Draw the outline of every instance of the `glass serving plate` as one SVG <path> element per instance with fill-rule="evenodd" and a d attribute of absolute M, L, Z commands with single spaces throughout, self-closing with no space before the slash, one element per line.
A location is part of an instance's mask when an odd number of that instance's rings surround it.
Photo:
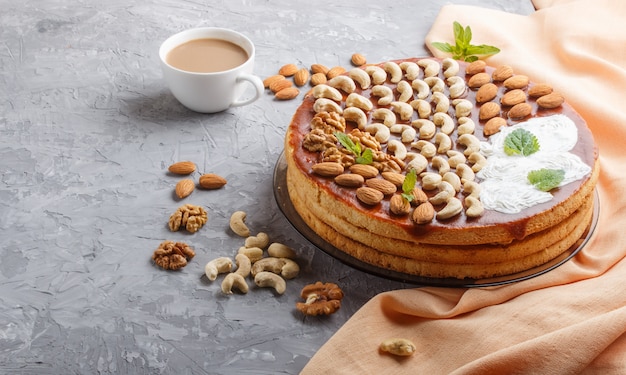
<path fill-rule="evenodd" d="M 498 286 L 530 279 L 546 273 L 560 266 L 576 255 L 587 243 L 595 229 L 599 213 L 599 199 L 596 191 L 593 216 L 590 226 L 577 243 L 559 256 L 546 264 L 521 272 L 493 278 L 479 279 L 433 278 L 418 276 L 395 271 L 375 266 L 357 259 L 333 246 L 315 233 L 302 219 L 292 204 L 288 193 L 286 177 L 287 163 L 282 152 L 275 166 L 273 179 L 275 199 L 280 209 L 294 228 L 309 241 L 324 252 L 345 264 L 361 271 L 381 277 L 397 281 L 424 286 L 451 287 L 460 287 L 464 288 Z"/>

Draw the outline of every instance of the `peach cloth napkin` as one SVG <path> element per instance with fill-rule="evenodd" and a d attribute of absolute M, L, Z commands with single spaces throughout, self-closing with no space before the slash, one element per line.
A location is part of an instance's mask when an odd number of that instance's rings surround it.
<path fill-rule="evenodd" d="M 527 17 L 472 6 L 448 5 L 442 8 L 426 38 L 427 45 L 434 41 L 453 42 L 452 23 L 457 21 L 472 28 L 473 42 L 498 46 L 502 51 L 487 60 L 490 65 L 511 64 L 516 73 L 529 75 L 533 81 L 549 83 L 568 100 L 588 122 L 600 151 L 601 173 L 598 188 L 600 207 L 597 228 L 587 245 L 571 260 L 547 274 L 522 282 L 491 288 L 450 289 L 429 287 L 385 292 L 374 297 L 350 318 L 309 361 L 301 374 L 626 374 L 626 153 L 624 149 L 626 142 L 626 65 L 626 0 L 535 0 L 536 12 Z M 382 340 L 391 337 L 409 338 L 417 345 L 417 352 L 413 357 L 399 358 L 379 353 L 378 346 Z M 443 57 L 447 55 L 430 48 L 434 56 Z"/>

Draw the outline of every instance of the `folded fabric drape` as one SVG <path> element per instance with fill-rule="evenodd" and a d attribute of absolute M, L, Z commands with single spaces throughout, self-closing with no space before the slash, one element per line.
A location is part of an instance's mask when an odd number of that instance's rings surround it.
<path fill-rule="evenodd" d="M 533 81 L 549 83 L 586 119 L 599 147 L 601 174 L 597 189 L 600 203 L 598 224 L 589 242 L 573 259 L 547 274 L 525 281 L 504 286 L 474 289 L 419 288 L 386 292 L 372 298 L 318 351 L 301 373 L 308 374 L 626 374 L 626 230 L 626 104 L 626 29 L 622 25 L 626 20 L 626 2 L 619 0 L 533 0 L 537 11 L 527 17 L 473 6 L 449 5 L 442 8 L 425 40 L 433 55 L 440 57 L 448 56 L 429 45 L 435 41 L 453 43 L 452 22 L 457 21 L 472 28 L 474 42 L 498 46 L 502 52 L 487 59 L 489 65 L 511 64 L 516 73 L 528 75 Z M 399 359 L 378 352 L 380 341 L 390 337 L 404 337 L 412 340 L 417 346 L 417 353 L 411 357 Z"/>

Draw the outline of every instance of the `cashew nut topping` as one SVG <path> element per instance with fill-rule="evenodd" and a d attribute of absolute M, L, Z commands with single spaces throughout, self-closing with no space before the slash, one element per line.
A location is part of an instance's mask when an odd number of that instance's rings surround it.
<path fill-rule="evenodd" d="M 471 180 L 468 180 L 463 183 L 463 190 L 464 194 L 468 194 L 468 195 L 478 199 L 480 197 L 480 193 L 481 189 L 479 183 L 476 182 Z"/>
<path fill-rule="evenodd" d="M 434 144 L 438 145 L 437 152 L 441 154 L 445 154 L 446 153 L 450 150 L 452 146 L 452 142 L 450 138 L 447 134 L 440 132 L 436 134 Z"/>
<path fill-rule="evenodd" d="M 480 151 L 480 142 L 478 138 L 472 134 L 461 134 L 457 139 L 457 143 L 458 143 L 466 147 L 465 152 L 464 150 L 464 155 L 467 156 L 471 155 L 472 153 Z"/>
<path fill-rule="evenodd" d="M 371 91 L 371 95 L 379 97 L 378 104 L 381 105 L 389 105 L 394 99 L 393 91 L 390 87 L 382 85 L 376 85 L 372 87 Z"/>
<path fill-rule="evenodd" d="M 250 236 L 244 241 L 245 247 L 257 247 L 263 249 L 268 246 L 269 242 L 269 236 L 265 233 L 263 232 L 259 232 L 256 236 Z"/>
<path fill-rule="evenodd" d="M 417 62 L 419 66 L 423 68 L 425 77 L 432 77 L 438 75 L 440 70 L 440 66 L 438 62 L 434 60 L 428 59 L 422 59 Z"/>
<path fill-rule="evenodd" d="M 235 262 L 237 266 L 237 268 L 235 272 L 245 278 L 246 277 L 250 274 L 252 264 L 250 259 L 244 254 L 239 253 L 235 257 Z"/>
<path fill-rule="evenodd" d="M 417 134 L 416 129 L 409 125 L 403 124 L 395 124 L 390 127 L 390 132 L 396 134 L 401 134 L 401 142 L 406 143 L 412 142 L 415 138 Z"/>
<path fill-rule="evenodd" d="M 392 61 L 388 61 L 383 64 L 383 69 L 388 73 L 390 77 L 390 81 L 393 83 L 397 83 L 401 81 L 403 76 L 403 74 L 402 70 L 398 64 Z"/>
<path fill-rule="evenodd" d="M 346 121 L 351 121 L 357 124 L 358 129 L 363 129 L 367 123 L 367 116 L 361 108 L 355 107 L 348 107 L 344 109 L 343 116 Z"/>
<path fill-rule="evenodd" d="M 330 99 L 324 98 L 319 98 L 314 102 L 313 109 L 316 113 L 325 112 L 335 112 L 340 114 L 344 113 L 343 112 L 342 108 L 334 101 Z"/>
<path fill-rule="evenodd" d="M 393 338 L 383 341 L 380 345 L 380 350 L 394 355 L 401 356 L 409 356 L 413 355 L 416 351 L 416 347 L 411 341 L 407 339 L 397 338 Z"/>
<path fill-rule="evenodd" d="M 420 173 L 424 171 L 428 166 L 428 161 L 422 154 L 412 152 L 408 152 L 406 157 L 409 161 L 406 166 L 406 170 L 415 169 L 416 173 Z"/>
<path fill-rule="evenodd" d="M 457 122 L 458 122 L 457 133 L 459 136 L 465 134 L 473 134 L 475 130 L 475 124 L 473 120 L 471 118 L 467 117 L 458 117 Z"/>
<path fill-rule="evenodd" d="M 210 281 L 214 281 L 217 278 L 218 274 L 223 273 L 230 272 L 232 268 L 232 260 L 227 257 L 219 257 L 208 262 L 205 266 L 205 273 L 207 277 Z"/>
<path fill-rule="evenodd" d="M 386 126 L 390 127 L 396 123 L 396 116 L 394 112 L 387 108 L 378 108 L 372 112 L 372 118 L 378 120 L 383 120 L 383 122 Z"/>
<path fill-rule="evenodd" d="M 242 293 L 247 293 L 249 289 L 244 277 L 237 273 L 229 273 L 224 279 L 221 285 L 221 289 L 224 294 L 233 294 L 233 288 L 238 290 Z"/>
<path fill-rule="evenodd" d="M 466 210 L 466 215 L 469 217 L 477 217 L 481 216 L 484 212 L 484 207 L 481 201 L 475 197 L 471 195 L 465 198 Z"/>
<path fill-rule="evenodd" d="M 434 156 L 431 161 L 432 167 L 436 169 L 440 175 L 444 176 L 444 175 L 450 171 L 450 166 L 446 158 L 445 158 L 441 156 Z"/>
<path fill-rule="evenodd" d="M 464 95 L 467 89 L 465 81 L 462 77 L 456 76 L 450 77 L 446 80 L 449 87 L 449 92 L 450 98 L 455 99 L 460 97 Z"/>
<path fill-rule="evenodd" d="M 350 93 L 347 98 L 345 102 L 347 107 L 356 107 L 361 109 L 366 112 L 373 109 L 373 105 L 371 101 L 363 96 L 359 94 L 355 93 Z"/>
<path fill-rule="evenodd" d="M 423 79 L 425 80 L 424 81 L 429 87 L 431 92 L 433 93 L 438 92 L 443 93 L 445 88 L 445 84 L 443 80 L 438 77 L 427 77 Z"/>
<path fill-rule="evenodd" d="M 379 123 L 370 123 L 365 126 L 364 130 L 368 132 L 373 135 L 377 141 L 381 143 L 385 143 L 389 140 L 390 136 L 390 129 L 383 124 Z"/>
<path fill-rule="evenodd" d="M 475 152 L 471 154 L 470 154 L 468 158 L 468 161 L 473 164 L 472 166 L 472 170 L 476 173 L 480 171 L 487 163 L 487 159 L 479 152 Z"/>
<path fill-rule="evenodd" d="M 455 130 L 455 125 L 454 121 L 447 113 L 441 112 L 436 112 L 433 116 L 433 122 L 436 126 L 440 126 L 443 133 L 447 135 L 451 134 Z"/>
<path fill-rule="evenodd" d="M 294 259 L 296 258 L 296 254 L 294 250 L 286 245 L 281 243 L 275 242 L 268 247 L 268 254 L 270 257 L 283 258 Z"/>
<path fill-rule="evenodd" d="M 436 146 L 432 143 L 426 140 L 418 140 L 420 141 L 413 142 L 410 146 L 420 151 L 420 155 L 421 154 L 427 158 L 431 158 L 436 155 L 437 151 L 437 150 Z"/>
<path fill-rule="evenodd" d="M 364 69 L 358 68 L 354 68 L 349 71 L 348 75 L 364 90 L 370 87 L 371 83 L 371 79 L 369 75 Z"/>
<path fill-rule="evenodd" d="M 422 99 L 416 99 L 412 101 L 411 100 L 410 105 L 417 111 L 419 119 L 428 119 L 430 116 L 432 112 L 432 108 L 431 104 L 427 101 Z"/>
<path fill-rule="evenodd" d="M 422 189 L 427 190 L 433 190 L 437 188 L 438 186 L 442 181 L 442 177 L 440 174 L 433 172 L 425 172 L 421 174 L 420 175 L 422 183 Z"/>
<path fill-rule="evenodd" d="M 467 181 L 473 181 L 475 178 L 475 174 L 471 167 L 469 165 L 465 164 L 460 164 L 456 166 L 456 172 L 459 177 L 460 177 L 462 182 Z"/>
<path fill-rule="evenodd" d="M 389 141 L 387 146 L 387 150 L 390 152 L 396 157 L 401 160 L 404 160 L 407 156 L 407 150 L 406 146 L 400 141 L 395 139 Z"/>
<path fill-rule="evenodd" d="M 436 130 L 436 125 L 431 121 L 427 119 L 417 119 L 412 122 L 411 125 L 419 130 L 419 139 L 430 139 L 435 136 Z"/>
<path fill-rule="evenodd" d="M 406 120 L 404 121 L 411 119 L 412 116 L 414 111 L 412 106 L 409 104 L 405 102 L 397 101 L 392 101 L 390 104 L 393 109 L 393 111 L 400 115 L 401 120 Z"/>
<path fill-rule="evenodd" d="M 403 102 L 407 102 L 411 99 L 413 98 L 413 90 L 410 84 L 406 81 L 403 80 L 399 82 L 398 83 L 396 88 L 400 95 L 398 98 L 398 101 Z"/>
<path fill-rule="evenodd" d="M 448 219 L 453 217 L 457 215 L 463 211 L 463 205 L 461 201 L 455 197 L 451 197 L 448 201 L 444 208 L 437 212 L 436 217 L 437 219 L 442 220 Z"/>
<path fill-rule="evenodd" d="M 418 79 L 416 79 L 412 81 L 411 85 L 413 89 L 417 92 L 417 98 L 419 99 L 423 99 L 427 98 L 430 94 L 431 90 L 430 91 L 430 87 L 425 81 Z"/>
<path fill-rule="evenodd" d="M 246 256 L 250 259 L 251 263 L 254 263 L 259 260 L 263 257 L 263 249 L 256 247 L 247 247 L 243 246 L 238 249 L 238 254 L 242 254 Z"/>
<path fill-rule="evenodd" d="M 444 94 L 440 92 L 433 92 L 432 97 L 432 101 L 436 104 L 435 111 L 436 112 L 440 112 L 447 113 L 449 109 L 450 105 L 450 103 L 448 97 Z"/>
<path fill-rule="evenodd" d="M 443 175 L 442 180 L 449 183 L 451 185 L 452 185 L 456 192 L 460 191 L 462 187 L 462 183 L 460 177 L 455 173 L 450 171 L 446 171 Z"/>
<path fill-rule="evenodd" d="M 280 276 L 276 274 L 271 272 L 262 271 L 257 273 L 254 277 L 255 284 L 259 287 L 269 287 L 273 288 L 279 294 L 283 294 L 286 289 L 286 283 L 284 279 Z"/>
<path fill-rule="evenodd" d="M 448 162 L 451 168 L 455 168 L 459 165 L 463 164 L 466 162 L 466 158 L 464 154 L 458 151 L 454 150 L 451 150 L 446 153 L 448 156 Z"/>
<path fill-rule="evenodd" d="M 474 106 L 469 100 L 465 99 L 456 99 L 452 100 L 452 102 L 453 107 L 454 105 L 455 111 L 455 115 L 460 121 L 460 118 L 469 116 Z"/>
<path fill-rule="evenodd" d="M 251 274 L 254 276 L 261 272 L 270 272 L 282 275 L 283 278 L 290 279 L 295 278 L 299 273 L 300 269 L 298 265 L 294 260 L 287 258 L 283 258 L 267 257 L 259 260 L 252 265 Z"/>
<path fill-rule="evenodd" d="M 327 85 L 328 85 L 337 89 L 340 89 L 349 94 L 356 90 L 356 85 L 353 79 L 348 76 L 344 75 L 340 75 L 335 77 L 334 77 L 327 81 Z"/>
<path fill-rule="evenodd" d="M 232 231 L 236 234 L 242 237 L 247 237 L 250 235 L 250 231 L 246 225 L 245 221 L 247 214 L 243 211 L 234 211 L 230 218 L 229 225 Z"/>
<path fill-rule="evenodd" d="M 387 78 L 387 74 L 384 69 L 378 66 L 374 65 L 370 65 L 365 67 L 365 71 L 370 75 L 372 83 L 375 85 L 379 85 L 385 82 Z"/>
<path fill-rule="evenodd" d="M 407 61 L 404 61 L 399 64 L 400 68 L 405 72 L 405 77 L 406 79 L 411 81 L 418 78 L 419 74 L 419 67 L 416 63 Z"/>
<path fill-rule="evenodd" d="M 437 194 L 429 199 L 430 203 L 434 205 L 437 205 L 445 203 L 450 199 L 456 195 L 456 192 L 454 188 L 451 184 L 443 180 L 436 186 L 439 191 Z"/>
<path fill-rule="evenodd" d="M 456 76 L 460 69 L 457 61 L 453 59 L 448 57 L 443 59 L 442 62 L 443 75 L 447 78 L 454 76 Z"/>
<path fill-rule="evenodd" d="M 326 84 L 319 84 L 313 87 L 312 93 L 315 98 L 325 98 L 340 102 L 343 98 L 342 94 L 337 89 Z"/>

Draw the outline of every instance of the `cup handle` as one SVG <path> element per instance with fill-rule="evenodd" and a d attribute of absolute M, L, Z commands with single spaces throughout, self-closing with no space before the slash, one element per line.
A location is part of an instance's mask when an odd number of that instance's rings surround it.
<path fill-rule="evenodd" d="M 237 77 L 236 82 L 238 83 L 242 81 L 247 81 L 251 83 L 255 90 L 255 94 L 253 97 L 246 99 L 238 99 L 232 102 L 231 105 L 233 107 L 243 106 L 251 103 L 255 101 L 260 98 L 264 91 L 264 85 L 261 79 L 254 75 L 247 74 L 243 74 Z"/>

